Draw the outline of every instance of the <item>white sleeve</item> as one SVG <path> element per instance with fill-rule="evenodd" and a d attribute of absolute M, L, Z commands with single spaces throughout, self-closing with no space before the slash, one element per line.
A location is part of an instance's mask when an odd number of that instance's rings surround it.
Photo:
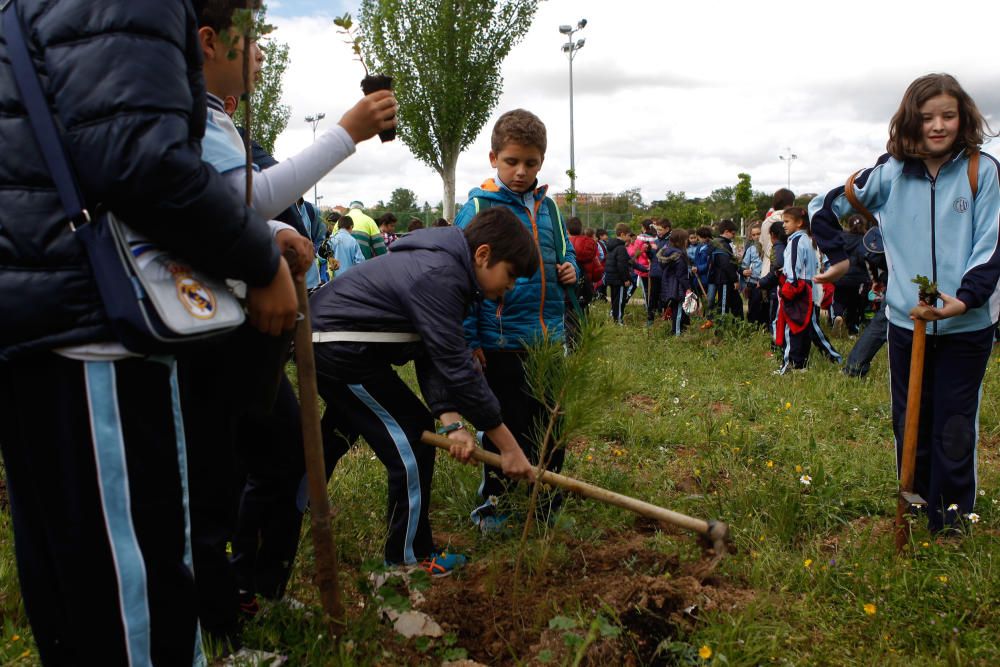
<path fill-rule="evenodd" d="M 291 230 L 298 234 L 298 231 L 292 226 L 280 221 L 274 220 L 268 220 L 267 222 L 271 233 L 272 239 L 276 237 L 279 232 L 286 229 Z"/>
<path fill-rule="evenodd" d="M 355 151 L 355 144 L 345 129 L 338 124 L 325 132 L 312 144 L 294 156 L 280 162 L 274 166 L 253 174 L 253 208 L 267 219 L 273 218 L 290 206 L 324 176 Z M 241 169 L 234 169 L 223 174 L 230 185 L 241 197 L 245 196 L 245 172 Z"/>

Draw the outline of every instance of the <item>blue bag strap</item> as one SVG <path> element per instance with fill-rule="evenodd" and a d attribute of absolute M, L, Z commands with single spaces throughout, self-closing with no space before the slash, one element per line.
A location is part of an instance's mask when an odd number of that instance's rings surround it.
<path fill-rule="evenodd" d="M 83 200 L 55 120 L 47 103 L 36 71 L 30 57 L 21 23 L 16 13 L 14 0 L 2 3 L 2 26 L 14 77 L 25 107 L 37 142 L 71 224 L 89 220 L 89 215 L 83 205 Z"/>

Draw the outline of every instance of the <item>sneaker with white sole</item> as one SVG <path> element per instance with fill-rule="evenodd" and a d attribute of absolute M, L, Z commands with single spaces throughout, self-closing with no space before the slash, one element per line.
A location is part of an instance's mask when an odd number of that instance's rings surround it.
<path fill-rule="evenodd" d="M 431 576 L 436 578 L 449 576 L 453 571 L 462 567 L 466 564 L 467 560 L 464 555 L 444 551 L 433 555 L 424 560 L 420 563 L 420 567 Z"/>

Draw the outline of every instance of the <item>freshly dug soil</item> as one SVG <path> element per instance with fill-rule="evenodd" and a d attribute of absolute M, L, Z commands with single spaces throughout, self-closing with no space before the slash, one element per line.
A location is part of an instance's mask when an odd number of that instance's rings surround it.
<path fill-rule="evenodd" d="M 705 569 L 703 563 L 680 563 L 678 557 L 652 548 L 650 535 L 641 530 L 612 536 L 599 544 L 564 539 L 553 551 L 542 571 L 523 576 L 522 592 L 513 592 L 513 564 L 509 562 L 474 562 L 448 579 L 433 582 L 420 609 L 435 619 L 445 631 L 458 635 L 458 645 L 466 649 L 471 659 L 491 665 L 541 664 L 540 653 L 553 665 L 573 657 L 579 644 L 568 646 L 566 634 L 586 635 L 590 621 L 599 613 L 613 623 L 621 623 L 622 633 L 616 637 L 599 638 L 587 649 L 584 665 L 667 665 L 668 656 L 657 656 L 657 646 L 694 627 L 703 611 L 737 609 L 753 598 L 753 592 L 713 578 L 705 579 L 697 574 Z M 580 628 L 549 629 L 549 620 L 559 615 L 578 620 Z"/>

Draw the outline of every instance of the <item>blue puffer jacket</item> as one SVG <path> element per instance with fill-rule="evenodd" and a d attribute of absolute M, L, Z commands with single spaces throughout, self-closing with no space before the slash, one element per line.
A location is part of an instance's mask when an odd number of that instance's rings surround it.
<path fill-rule="evenodd" d="M 310 303 L 313 330 L 329 332 L 416 332 L 422 337 L 419 342 L 393 343 L 331 342 L 317 344 L 317 372 L 335 382 L 358 383 L 383 371 L 388 364 L 401 365 L 413 359 L 424 398 L 435 416 L 456 409 L 480 430 L 489 430 L 501 424 L 500 408 L 483 375 L 474 364 L 463 335 L 462 322 L 471 304 L 478 301 L 480 293 L 472 265 L 470 248 L 463 232 L 455 227 L 427 229 L 401 238 L 392 245 L 392 252 L 365 261 L 313 293 Z"/>
<path fill-rule="evenodd" d="M 563 220 L 551 220 L 546 199 L 547 185 L 522 194 L 515 193 L 500 182 L 491 178 L 470 191 L 468 201 L 456 217 L 455 225 L 464 229 L 482 207 L 503 205 L 515 212 L 535 238 L 540 255 L 541 269 L 529 278 L 518 278 L 514 288 L 499 302 L 485 300 L 465 322 L 466 336 L 471 347 L 487 349 L 521 349 L 546 336 L 558 341 L 564 338 L 565 289 L 558 284 L 556 266 L 559 259 L 571 263 L 579 276 L 574 250 Z M 482 200 L 490 200 L 485 205 Z"/>
<path fill-rule="evenodd" d="M 269 284 L 277 269 L 279 257 L 265 221 L 249 211 L 215 171 L 200 160 L 200 141 L 205 129 L 206 101 L 195 15 L 190 3 L 153 0 L 18 0 L 17 9 L 47 99 L 57 100 L 56 113 L 87 207 L 93 210 L 103 205 L 143 234 L 217 276 L 242 279 L 254 287 Z M 34 350 L 112 340 L 83 247 L 70 229 L 21 103 L 4 42 L 0 43 L 0 141 L 6 157 L 0 163 L 0 343 L 0 361 Z"/>

